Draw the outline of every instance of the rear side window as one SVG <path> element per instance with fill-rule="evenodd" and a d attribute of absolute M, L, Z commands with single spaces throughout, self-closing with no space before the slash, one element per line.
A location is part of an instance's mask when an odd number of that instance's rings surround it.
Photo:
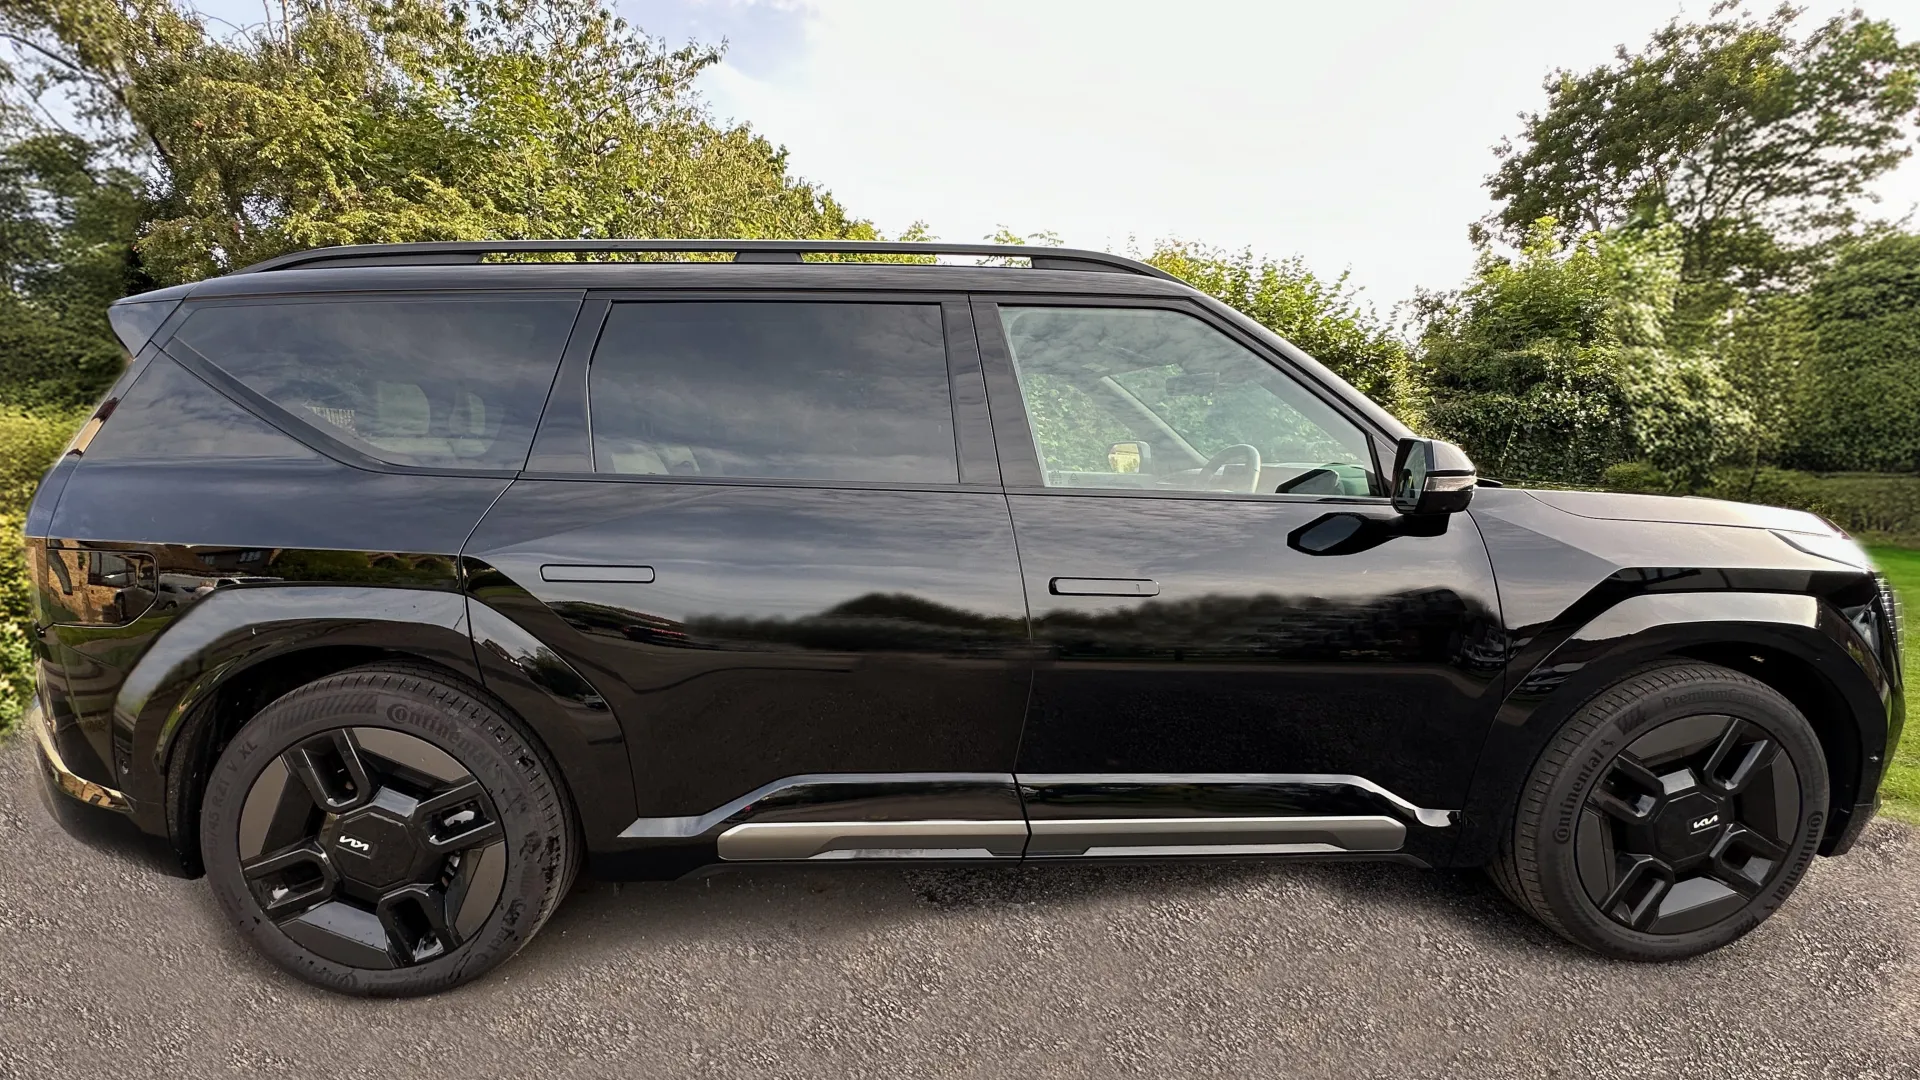
<path fill-rule="evenodd" d="M 956 483 L 958 474 L 940 309 L 937 305 L 780 302 L 626 303 L 613 307 L 593 358 L 588 382 L 596 468 L 602 473 L 924 483 Z"/>
<path fill-rule="evenodd" d="M 514 470 L 522 466 L 578 306 L 576 300 L 493 298 L 371 300 L 215 306 L 193 312 L 174 338 L 303 422 L 365 454 L 397 465 Z"/>

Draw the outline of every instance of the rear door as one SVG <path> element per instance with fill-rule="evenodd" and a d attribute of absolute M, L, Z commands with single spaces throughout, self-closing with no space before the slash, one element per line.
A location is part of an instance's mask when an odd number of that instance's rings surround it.
<path fill-rule="evenodd" d="M 1011 775 L 1028 687 L 1027 619 L 1009 515 L 999 479 L 968 305 L 950 298 L 659 294 L 588 299 L 589 318 L 604 319 L 594 348 L 569 351 L 526 473 L 492 509 L 466 548 L 483 648 L 490 618 L 509 617 L 601 690 L 629 745 L 641 817 L 622 834 L 643 859 L 676 851 L 688 858 L 795 859 L 873 856 L 1018 857 L 1027 835 Z"/>

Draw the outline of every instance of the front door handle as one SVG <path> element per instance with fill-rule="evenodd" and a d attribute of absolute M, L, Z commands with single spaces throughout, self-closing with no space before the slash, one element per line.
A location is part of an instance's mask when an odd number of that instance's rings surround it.
<path fill-rule="evenodd" d="M 1050 592 L 1056 595 L 1083 596 L 1148 597 L 1157 596 L 1160 590 L 1157 581 L 1150 579 L 1057 577 L 1050 580 Z"/>
<path fill-rule="evenodd" d="M 547 564 L 540 567 L 542 580 L 548 582 L 629 583 L 652 583 L 655 579 L 655 570 L 649 566 L 620 565 Z"/>

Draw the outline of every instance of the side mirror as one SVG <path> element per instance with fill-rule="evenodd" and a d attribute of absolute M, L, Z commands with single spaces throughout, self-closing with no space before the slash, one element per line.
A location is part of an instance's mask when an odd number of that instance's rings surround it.
<path fill-rule="evenodd" d="M 1457 447 L 1443 441 L 1419 438 L 1408 438 L 1400 441 L 1393 471 L 1392 505 L 1400 514 L 1423 516 L 1450 514 L 1466 509 L 1472 498 L 1477 475 L 1473 462 Z"/>
<path fill-rule="evenodd" d="M 1115 473 L 1152 473 L 1151 447 L 1148 442 L 1137 440 L 1109 444 L 1107 456 L 1111 471 Z"/>

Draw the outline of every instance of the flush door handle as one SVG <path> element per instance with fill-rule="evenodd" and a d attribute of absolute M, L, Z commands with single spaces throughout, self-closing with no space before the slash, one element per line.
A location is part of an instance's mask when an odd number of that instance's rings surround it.
<path fill-rule="evenodd" d="M 655 570 L 649 566 L 620 565 L 546 564 L 541 567 L 541 580 L 549 582 L 630 583 L 652 583 L 655 579 Z"/>
<path fill-rule="evenodd" d="M 1152 579 L 1056 577 L 1050 580 L 1050 592 L 1056 595 L 1081 596 L 1148 597 L 1157 596 L 1159 592 L 1158 582 Z"/>

